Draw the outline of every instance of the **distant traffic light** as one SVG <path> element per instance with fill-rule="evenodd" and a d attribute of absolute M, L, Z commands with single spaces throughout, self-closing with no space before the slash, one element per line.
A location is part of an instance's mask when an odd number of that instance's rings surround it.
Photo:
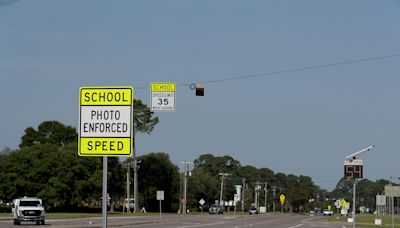
<path fill-rule="evenodd" d="M 197 83 L 196 86 L 196 96 L 204 96 L 204 85 L 201 83 Z"/>

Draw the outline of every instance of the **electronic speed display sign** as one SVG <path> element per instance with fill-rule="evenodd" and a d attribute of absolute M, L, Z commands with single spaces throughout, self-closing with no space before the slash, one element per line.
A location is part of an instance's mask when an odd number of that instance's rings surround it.
<path fill-rule="evenodd" d="M 175 103 L 175 90 L 176 86 L 175 83 L 167 82 L 153 82 L 150 87 L 151 93 L 151 111 L 162 112 L 166 112 L 170 111 L 171 112 L 175 111 L 176 108 Z"/>
<path fill-rule="evenodd" d="M 117 86 L 113 87 L 80 87 L 80 117 L 78 154 L 81 156 L 128 156 L 132 155 L 132 122 L 133 100 L 133 88 L 128 86 Z"/>
<path fill-rule="evenodd" d="M 353 180 L 359 178 L 363 178 L 363 161 L 361 160 L 357 160 L 345 160 L 344 163 L 344 174 L 345 178 L 349 180 Z"/>

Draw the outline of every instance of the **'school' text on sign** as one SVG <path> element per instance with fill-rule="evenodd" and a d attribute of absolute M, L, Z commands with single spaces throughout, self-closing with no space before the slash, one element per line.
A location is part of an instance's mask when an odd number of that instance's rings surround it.
<path fill-rule="evenodd" d="M 132 154 L 132 117 L 133 95 L 133 87 L 80 87 L 80 116 L 79 145 L 78 154 L 81 156 L 128 156 Z"/>

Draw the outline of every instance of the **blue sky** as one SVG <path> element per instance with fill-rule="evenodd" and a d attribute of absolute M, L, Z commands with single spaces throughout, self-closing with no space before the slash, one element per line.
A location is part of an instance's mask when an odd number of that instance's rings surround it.
<path fill-rule="evenodd" d="M 0 105 L 2 109 L 0 121 L 0 147 L 17 148 L 24 130 L 28 126 L 36 127 L 45 120 L 56 120 L 77 127 L 79 106 L 78 99 L 79 87 L 97 85 L 131 85 L 135 87 L 147 86 L 154 81 L 171 81 L 180 84 L 222 79 L 385 55 L 400 54 L 400 2 L 395 0 L 377 1 L 291 1 L 287 0 L 271 1 L 206 0 L 198 1 L 100 1 L 23 0 L 0 6 Z M 173 162 L 178 165 L 184 160 L 195 160 L 200 154 L 230 155 L 245 165 L 270 168 L 276 172 L 280 172 L 311 176 L 318 185 L 331 190 L 343 174 L 343 161 L 345 156 L 373 144 L 376 148 L 363 156 L 365 177 L 373 180 L 400 176 L 399 129 L 400 57 L 387 59 L 236 81 L 205 84 L 205 97 L 194 97 L 194 91 L 185 86 L 177 87 L 177 110 L 173 113 L 157 113 L 161 120 L 151 135 L 138 135 L 137 140 L 137 155 L 161 151 L 169 153 Z M 150 104 L 148 89 L 137 89 L 134 97 Z"/>

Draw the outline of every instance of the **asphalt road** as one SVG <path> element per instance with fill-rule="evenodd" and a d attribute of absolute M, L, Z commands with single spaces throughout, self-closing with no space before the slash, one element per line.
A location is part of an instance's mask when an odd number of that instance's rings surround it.
<path fill-rule="evenodd" d="M 326 218 L 316 216 L 314 217 L 298 215 L 248 215 L 244 216 L 240 215 L 236 216 L 218 215 L 211 215 L 205 214 L 203 215 L 163 215 L 160 221 L 160 216 L 143 216 L 121 217 L 112 217 L 108 218 L 108 227 L 125 228 L 131 227 L 150 228 L 195 228 L 199 227 L 204 228 L 256 228 L 260 227 L 283 228 L 295 228 L 299 227 L 304 228 L 348 228 L 352 226 L 346 224 L 326 223 Z M 0 221 L 0 228 L 14 228 L 19 227 L 24 228 L 37 227 L 66 228 L 98 228 L 102 226 L 102 222 L 101 218 L 86 218 L 84 219 L 49 219 L 46 221 L 46 225 L 42 226 L 27 222 L 19 226 L 14 226 L 11 220 L 6 220 Z"/>

